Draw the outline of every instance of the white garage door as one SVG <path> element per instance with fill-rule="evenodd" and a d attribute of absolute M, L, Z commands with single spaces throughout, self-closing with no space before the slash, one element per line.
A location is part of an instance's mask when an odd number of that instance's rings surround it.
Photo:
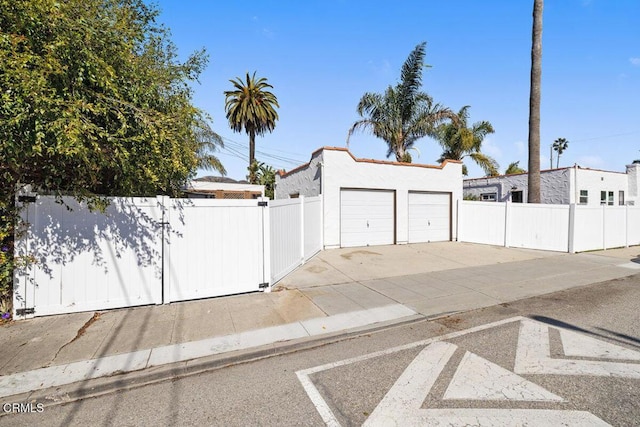
<path fill-rule="evenodd" d="M 426 193 L 410 192 L 408 200 L 409 228 L 408 239 L 409 243 L 444 241 L 450 240 L 450 194 L 446 193 Z"/>
<path fill-rule="evenodd" d="M 340 214 L 341 238 L 341 247 L 349 247 L 394 244 L 394 191 L 362 190 L 341 190 Z"/>

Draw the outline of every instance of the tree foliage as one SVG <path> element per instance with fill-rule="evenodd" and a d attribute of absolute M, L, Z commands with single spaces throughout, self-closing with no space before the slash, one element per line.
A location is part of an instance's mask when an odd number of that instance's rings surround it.
<path fill-rule="evenodd" d="M 268 90 L 274 87 L 268 83 L 266 78 L 256 78 L 256 71 L 250 76 L 247 71 L 245 82 L 238 78 L 229 81 L 234 85 L 234 90 L 224 92 L 225 96 L 225 106 L 226 116 L 233 131 L 238 132 L 245 131 L 249 136 L 249 170 L 255 161 L 255 137 L 274 130 L 278 116 L 276 109 L 279 105 L 276 96 Z M 249 179 L 252 184 L 256 184 L 256 177 L 251 172 Z"/>
<path fill-rule="evenodd" d="M 569 141 L 564 138 L 557 138 L 552 145 L 553 149 L 553 150 L 557 152 L 557 161 L 556 168 L 559 168 L 559 161 L 560 157 L 568 148 Z"/>
<path fill-rule="evenodd" d="M 347 145 L 352 134 L 357 130 L 369 130 L 377 137 L 383 139 L 388 146 L 387 158 L 394 154 L 398 162 L 411 162 L 411 157 L 407 150 L 412 148 L 416 141 L 430 134 L 435 127 L 447 119 L 456 120 L 455 115 L 448 109 L 434 102 L 432 98 L 426 93 L 421 91 L 426 44 L 422 42 L 412 51 L 402 67 L 400 82 L 394 86 L 389 86 L 383 94 L 377 93 L 365 93 L 360 100 L 356 111 L 362 118 L 354 123 L 348 132 Z"/>
<path fill-rule="evenodd" d="M 444 123 L 438 126 L 431 134 L 442 147 L 443 151 L 438 161 L 442 162 L 447 159 L 463 161 L 466 157 L 470 158 L 483 169 L 486 174 L 492 176 L 498 175 L 498 163 L 491 157 L 482 153 L 480 149 L 485 136 L 494 132 L 492 125 L 487 121 L 476 122 L 470 127 L 468 126 L 469 110 L 470 106 L 463 106 L 457 114 L 457 120 L 450 123 Z M 466 165 L 463 165 L 463 175 L 467 175 L 467 170 Z"/>
<path fill-rule="evenodd" d="M 225 170 L 210 152 L 220 142 L 208 126 L 206 114 L 192 105 L 190 83 L 195 81 L 208 60 L 204 51 L 196 52 L 183 62 L 178 61 L 176 49 L 169 39 L 169 31 L 155 22 L 158 11 L 141 0 L 0 0 L 0 214 L 5 235 L 1 236 L 3 247 L 10 243 L 12 222 L 15 217 L 13 198 L 17 184 L 31 184 L 40 191 L 90 198 L 96 195 L 123 196 L 136 195 L 175 194 L 199 166 L 209 165 L 221 171 Z"/>
<path fill-rule="evenodd" d="M 276 172 L 271 165 L 266 165 L 262 162 L 256 161 L 252 162 L 252 167 L 248 168 L 251 176 L 255 177 L 256 184 L 265 186 L 265 197 L 267 197 L 274 200 L 275 178 Z"/>
<path fill-rule="evenodd" d="M 526 173 L 527 171 L 519 167 L 519 161 L 515 161 L 515 162 L 510 163 L 505 171 L 505 175 Z"/>

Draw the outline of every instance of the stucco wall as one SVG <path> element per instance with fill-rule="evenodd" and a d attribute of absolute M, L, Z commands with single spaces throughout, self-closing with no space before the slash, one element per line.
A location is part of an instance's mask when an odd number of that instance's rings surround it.
<path fill-rule="evenodd" d="M 486 193 L 497 192 L 497 201 L 503 202 L 511 200 L 511 191 L 523 191 L 523 201 L 526 202 L 528 198 L 528 174 L 518 174 L 495 177 L 490 177 L 464 180 L 463 187 L 464 196 L 474 195 L 472 196 L 480 197 L 482 193 Z M 568 169 L 557 169 L 555 170 L 545 171 L 541 172 L 540 184 L 541 188 L 541 202 L 549 204 L 566 204 L 570 203 L 570 175 Z"/>
<path fill-rule="evenodd" d="M 619 205 L 619 191 L 624 191 L 625 195 L 625 203 L 628 193 L 628 179 L 627 174 L 615 172 L 575 168 L 576 178 L 576 183 L 573 188 L 571 203 L 579 203 L 579 195 L 580 190 L 588 190 L 588 201 L 587 205 L 592 206 L 596 206 L 600 205 L 600 191 L 614 191 L 614 205 Z M 571 168 L 572 172 L 575 169 Z"/>
<path fill-rule="evenodd" d="M 588 205 L 600 206 L 600 191 L 614 191 L 614 204 L 619 205 L 619 191 L 625 191 L 625 201 L 630 200 L 628 192 L 630 176 L 624 173 L 572 167 L 568 168 L 541 171 L 541 203 L 550 204 L 562 204 L 579 203 L 580 190 L 588 190 Z M 464 196 L 472 195 L 480 198 L 483 193 L 497 193 L 497 201 L 503 202 L 511 200 L 511 191 L 523 191 L 523 201 L 526 202 L 528 197 L 528 174 L 520 174 L 495 177 L 490 177 L 464 180 L 463 187 Z"/>
<path fill-rule="evenodd" d="M 275 183 L 275 199 L 286 199 L 291 197 L 291 195 L 296 194 L 307 197 L 319 196 L 321 192 L 321 177 L 322 175 L 320 163 L 322 162 L 322 151 L 317 151 L 312 156 L 312 158 L 308 164 L 287 174 L 282 178 L 277 173 Z"/>
<path fill-rule="evenodd" d="M 305 196 L 314 196 L 324 192 L 324 248 L 340 247 L 340 192 L 341 188 L 394 190 L 396 195 L 396 243 L 403 244 L 408 242 L 408 191 L 423 191 L 452 193 L 452 238 L 456 240 L 457 203 L 462 197 L 462 164 L 449 161 L 444 167 L 424 167 L 416 165 L 409 166 L 375 161 L 357 161 L 345 149 L 325 148 L 314 153 L 310 163 L 282 177 L 276 176 L 276 199 L 288 198 L 290 194 L 298 193 Z"/>
<path fill-rule="evenodd" d="M 329 150 L 323 150 L 324 175 L 324 215 L 325 233 L 324 237 L 325 247 L 340 247 L 340 188 L 378 189 L 395 190 L 396 194 L 396 242 L 401 245 L 408 242 L 408 191 L 452 192 L 452 237 L 456 240 L 457 200 L 462 199 L 462 164 L 449 162 L 441 169 L 436 167 L 429 168 L 416 166 L 408 166 L 357 161 L 346 151 Z"/>

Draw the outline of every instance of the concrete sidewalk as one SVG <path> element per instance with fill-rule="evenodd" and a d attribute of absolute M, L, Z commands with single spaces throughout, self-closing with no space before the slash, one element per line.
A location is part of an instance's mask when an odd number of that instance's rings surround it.
<path fill-rule="evenodd" d="M 640 266 L 637 262 L 640 248 L 628 248 L 575 255 L 455 243 L 330 250 L 322 252 L 310 262 L 284 279 L 274 292 L 249 294 L 166 305 L 46 317 L 0 325 L 0 397 L 22 394 L 110 375 L 189 361 L 214 355 L 233 354 L 238 351 L 295 340 L 315 338 L 386 323 L 441 316 L 640 273 Z"/>

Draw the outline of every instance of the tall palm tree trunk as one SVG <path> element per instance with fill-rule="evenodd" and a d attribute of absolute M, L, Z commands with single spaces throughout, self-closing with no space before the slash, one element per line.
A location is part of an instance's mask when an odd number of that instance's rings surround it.
<path fill-rule="evenodd" d="M 542 62 L 542 29 L 543 7 L 543 0 L 534 0 L 533 19 L 531 61 L 532 61 L 531 70 L 530 102 L 529 121 L 529 134 L 528 138 L 529 152 L 528 167 L 529 165 L 528 184 L 528 203 L 540 203 L 540 110 Z"/>
<path fill-rule="evenodd" d="M 250 137 L 249 146 L 249 181 L 251 184 L 255 184 L 257 180 L 254 170 L 253 165 L 255 161 L 255 134 L 256 136 L 255 130 L 251 129 L 249 132 L 249 139 Z"/>

